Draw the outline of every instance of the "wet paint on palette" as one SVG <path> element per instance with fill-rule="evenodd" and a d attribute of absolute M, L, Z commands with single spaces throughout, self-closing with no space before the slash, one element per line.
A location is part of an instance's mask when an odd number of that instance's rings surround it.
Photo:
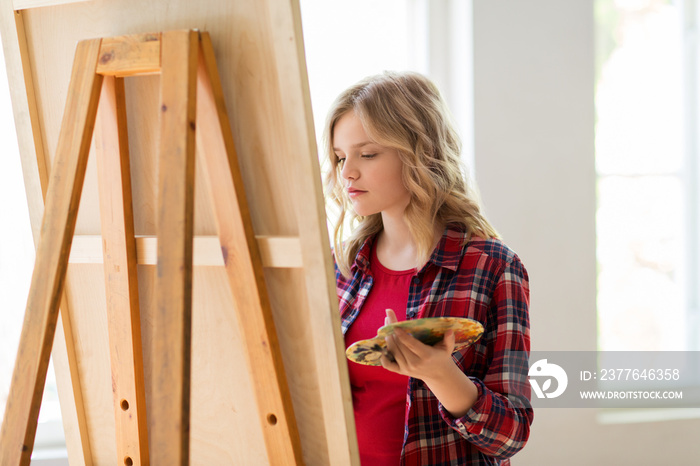
<path fill-rule="evenodd" d="M 437 317 L 404 321 L 384 326 L 379 329 L 375 338 L 358 341 L 349 346 L 346 351 L 346 355 L 349 360 L 360 364 L 377 366 L 381 365 L 380 359 L 382 354 L 386 354 L 391 358 L 391 354 L 387 352 L 386 347 L 385 337 L 393 333 L 395 328 L 401 328 L 423 343 L 433 346 L 443 340 L 446 330 L 452 330 L 455 335 L 455 352 L 468 347 L 480 338 L 484 330 L 482 324 L 472 319 L 451 317 Z"/>

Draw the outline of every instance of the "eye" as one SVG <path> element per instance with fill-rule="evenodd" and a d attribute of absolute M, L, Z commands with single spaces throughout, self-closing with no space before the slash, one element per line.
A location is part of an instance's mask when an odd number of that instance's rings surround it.
<path fill-rule="evenodd" d="M 362 157 L 368 159 L 374 158 L 377 154 L 375 153 L 371 153 L 373 154 L 362 154 Z"/>
<path fill-rule="evenodd" d="M 341 165 L 345 162 L 345 158 L 337 157 L 337 165 Z"/>

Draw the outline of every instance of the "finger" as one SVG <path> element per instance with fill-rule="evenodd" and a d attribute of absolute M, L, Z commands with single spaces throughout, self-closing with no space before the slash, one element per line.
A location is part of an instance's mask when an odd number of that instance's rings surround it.
<path fill-rule="evenodd" d="M 406 356 L 401 346 L 398 342 L 394 335 L 387 335 L 385 339 L 386 343 L 387 350 L 390 352 L 399 368 L 406 367 Z"/>
<path fill-rule="evenodd" d="M 416 355 L 420 355 L 429 347 L 423 343 L 404 330 L 399 328 L 395 328 L 393 334 L 393 335 L 397 342 L 397 345 L 401 345 L 401 348 L 405 353 L 410 352 Z"/>
<path fill-rule="evenodd" d="M 447 349 L 451 354 L 454 350 L 455 346 L 455 334 L 453 330 L 447 330 L 444 335 L 443 339 L 440 343 L 440 345 Z"/>
<path fill-rule="evenodd" d="M 392 360 L 393 356 L 390 352 L 386 354 L 382 354 L 380 358 L 380 362 L 383 367 L 388 370 L 393 372 L 400 373 L 400 368 L 398 364 L 395 360 Z"/>
<path fill-rule="evenodd" d="M 386 309 L 385 325 L 386 325 L 398 322 L 398 320 L 395 313 L 392 309 Z"/>

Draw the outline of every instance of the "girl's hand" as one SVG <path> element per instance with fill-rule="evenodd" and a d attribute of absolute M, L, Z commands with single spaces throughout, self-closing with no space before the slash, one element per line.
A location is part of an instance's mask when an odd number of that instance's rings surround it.
<path fill-rule="evenodd" d="M 393 357 L 394 361 L 387 355 L 382 355 L 381 360 L 382 366 L 386 369 L 404 375 L 423 380 L 447 411 L 457 418 L 464 416 L 477 400 L 478 390 L 475 385 L 457 366 L 451 356 L 455 345 L 455 337 L 453 331 L 448 331 L 441 342 L 433 346 L 425 345 L 406 332 L 395 328 L 394 334 L 386 337 L 387 348 Z M 392 310 L 386 309 L 385 324 L 397 322 L 397 318 Z"/>
<path fill-rule="evenodd" d="M 455 339 L 453 330 L 447 331 L 442 341 L 433 346 L 426 345 L 398 327 L 392 334 L 386 337 L 387 350 L 393 357 L 394 361 L 386 355 L 382 355 L 381 362 L 384 368 L 393 372 L 420 379 L 426 382 L 443 378 L 447 374 L 454 370 L 455 366 L 452 355 L 455 345 Z M 385 325 L 397 322 L 397 318 L 392 309 L 386 309 Z"/>

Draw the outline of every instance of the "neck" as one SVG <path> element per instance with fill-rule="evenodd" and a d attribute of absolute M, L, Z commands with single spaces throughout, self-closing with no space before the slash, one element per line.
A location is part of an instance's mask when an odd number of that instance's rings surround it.
<path fill-rule="evenodd" d="M 382 213 L 383 229 L 378 236 L 376 244 L 377 257 L 382 265 L 392 270 L 408 270 L 416 267 L 417 257 L 417 247 L 413 239 L 403 218 L 397 218 Z"/>
<path fill-rule="evenodd" d="M 382 212 L 383 229 L 378 236 L 376 246 L 377 256 L 381 264 L 392 270 L 406 270 L 418 267 L 418 250 L 417 245 L 409 230 L 407 225 L 402 216 L 398 217 L 388 215 Z M 434 233 L 434 239 L 431 249 L 437 244 L 442 234 L 442 228 L 436 225 Z"/>
<path fill-rule="evenodd" d="M 399 249 L 415 248 L 415 243 L 406 223 L 402 217 L 398 218 L 389 216 L 383 213 L 382 215 L 383 231 L 379 234 L 380 240 L 385 246 L 393 250 Z"/>

